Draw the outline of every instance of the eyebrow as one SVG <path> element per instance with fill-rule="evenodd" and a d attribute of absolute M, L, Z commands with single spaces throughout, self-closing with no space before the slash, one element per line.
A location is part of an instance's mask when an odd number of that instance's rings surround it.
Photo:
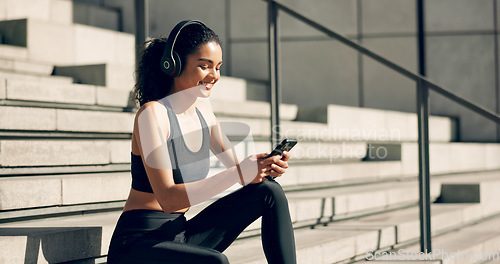
<path fill-rule="evenodd" d="M 212 60 L 204 58 L 201 58 L 197 60 L 200 61 L 205 61 L 213 64 L 214 62 Z M 221 61 L 217 64 L 222 64 L 222 61 Z"/>

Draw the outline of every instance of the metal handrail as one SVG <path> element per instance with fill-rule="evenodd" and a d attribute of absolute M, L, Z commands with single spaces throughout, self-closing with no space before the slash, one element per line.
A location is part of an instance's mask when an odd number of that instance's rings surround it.
<path fill-rule="evenodd" d="M 429 137 L 429 88 L 447 98 L 499 124 L 500 124 L 500 115 L 493 112 L 478 104 L 436 84 L 420 74 L 415 73 L 389 60 L 335 32 L 280 2 L 275 0 L 263 0 L 268 2 L 268 33 L 269 63 L 269 76 L 271 92 L 271 139 L 274 144 L 279 140 L 279 105 L 281 101 L 280 96 L 279 45 L 279 33 L 278 10 L 282 11 L 312 27 L 364 54 L 399 73 L 417 82 L 417 117 L 418 127 L 419 189 L 420 227 L 420 245 L 421 251 L 425 253 L 432 252 L 431 241 L 430 195 Z M 417 0 L 419 35 L 419 41 L 423 42 L 423 0 Z M 423 46 L 418 47 L 423 50 Z"/>
<path fill-rule="evenodd" d="M 436 84 L 425 77 L 411 71 L 381 56 L 334 31 L 324 26 L 278 1 L 272 0 L 263 0 L 266 1 L 273 2 L 277 8 L 285 12 L 310 26 L 343 43 L 353 48 L 401 74 L 415 81 L 421 81 L 434 91 L 460 104 L 469 109 L 474 111 L 495 122 L 500 124 L 500 115 L 493 112 L 478 104 Z"/>

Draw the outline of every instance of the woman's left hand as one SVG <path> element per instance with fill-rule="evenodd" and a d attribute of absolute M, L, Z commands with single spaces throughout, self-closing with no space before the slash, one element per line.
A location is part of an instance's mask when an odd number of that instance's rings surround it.
<path fill-rule="evenodd" d="M 273 177 L 279 177 L 283 175 L 286 171 L 286 170 L 289 166 L 287 161 L 288 161 L 290 157 L 290 153 L 287 151 L 283 151 L 283 154 L 282 159 L 279 160 L 272 164 L 271 165 L 271 170 L 269 171 L 269 175 Z"/>

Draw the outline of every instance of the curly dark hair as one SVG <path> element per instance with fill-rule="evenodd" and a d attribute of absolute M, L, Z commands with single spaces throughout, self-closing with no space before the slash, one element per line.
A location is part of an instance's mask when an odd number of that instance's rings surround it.
<path fill-rule="evenodd" d="M 155 101 L 167 96 L 171 92 L 172 86 L 173 78 L 163 73 L 159 65 L 167 42 L 167 38 L 161 37 L 155 37 L 147 40 L 144 44 L 144 48 L 140 58 L 136 72 L 136 83 L 133 92 L 133 101 L 141 106 L 150 101 Z M 188 55 L 195 53 L 202 44 L 213 42 L 217 43 L 222 47 L 221 42 L 217 34 L 205 25 L 199 24 L 192 24 L 183 28 L 178 37 L 174 45 L 174 49 L 180 57 L 182 66 L 184 69 Z"/>

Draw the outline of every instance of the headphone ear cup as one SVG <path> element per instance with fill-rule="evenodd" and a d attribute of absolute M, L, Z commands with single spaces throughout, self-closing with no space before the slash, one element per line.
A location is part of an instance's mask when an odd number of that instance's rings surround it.
<path fill-rule="evenodd" d="M 161 65 L 161 69 L 165 74 L 170 75 L 175 70 L 175 66 L 173 61 L 167 58 L 163 59 L 162 58 Z"/>
<path fill-rule="evenodd" d="M 182 63 L 180 57 L 177 52 L 174 51 L 173 54 L 173 56 L 175 67 L 174 71 L 171 76 L 174 77 L 176 77 L 180 75 L 182 68 Z"/>

